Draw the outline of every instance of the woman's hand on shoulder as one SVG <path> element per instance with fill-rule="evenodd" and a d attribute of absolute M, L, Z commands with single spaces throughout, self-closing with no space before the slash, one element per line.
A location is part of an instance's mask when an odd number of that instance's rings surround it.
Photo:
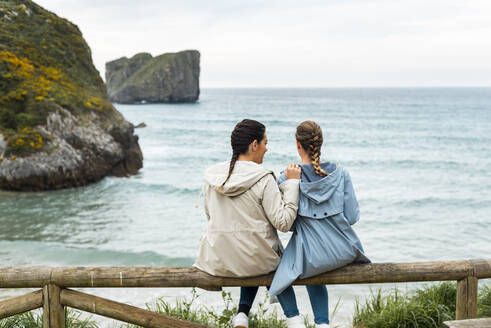
<path fill-rule="evenodd" d="M 301 169 L 299 165 L 298 164 L 290 163 L 285 170 L 285 175 L 287 179 L 300 179 L 301 177 Z"/>

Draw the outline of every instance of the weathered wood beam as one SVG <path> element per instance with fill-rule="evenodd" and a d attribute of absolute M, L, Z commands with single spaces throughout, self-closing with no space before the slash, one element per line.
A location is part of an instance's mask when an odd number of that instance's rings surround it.
<path fill-rule="evenodd" d="M 50 283 L 51 281 L 51 273 L 54 268 L 48 267 L 2 267 L 0 270 L 0 288 L 41 288 Z"/>
<path fill-rule="evenodd" d="M 479 279 L 482 279 L 491 278 L 491 259 L 479 259 L 475 260 L 469 260 L 469 261 L 474 268 L 475 271 L 473 275 Z"/>
<path fill-rule="evenodd" d="M 38 290 L 30 293 L 5 300 L 0 303 L 0 319 L 22 313 L 39 308 L 43 305 L 43 297 L 42 290 Z"/>
<path fill-rule="evenodd" d="M 191 328 L 206 327 L 195 323 L 185 321 L 132 306 L 91 295 L 68 289 L 61 290 L 61 304 L 84 311 L 100 315 L 140 326 L 151 328 L 159 328 L 163 327 L 172 328 L 180 328 L 189 327 Z"/>
<path fill-rule="evenodd" d="M 490 328 L 491 326 L 491 318 L 483 318 L 479 319 L 458 320 L 452 321 L 446 321 L 442 323 L 442 327 L 445 328 Z"/>
<path fill-rule="evenodd" d="M 458 320 L 468 319 L 472 319 L 477 317 L 477 310 L 478 288 L 478 280 L 475 276 L 470 276 L 463 279 L 457 281 L 456 318 Z"/>
<path fill-rule="evenodd" d="M 212 276 L 193 267 L 70 267 L 38 268 L 0 268 L 0 288 L 10 288 L 41 287 L 48 283 L 54 284 L 65 287 L 197 287 L 210 290 L 214 290 L 228 286 L 259 286 L 270 285 L 273 274 L 247 278 L 228 278 Z M 316 284 L 346 284 L 369 283 L 412 282 L 433 281 L 460 280 L 470 276 L 474 276 L 479 279 L 484 278 L 491 278 L 491 258 L 482 260 L 431 262 L 352 264 L 342 268 L 310 278 L 296 281 L 295 285 Z"/>
<path fill-rule="evenodd" d="M 43 327 L 48 328 L 65 328 L 65 320 L 64 307 L 60 301 L 60 294 L 61 290 L 59 286 L 51 284 L 49 284 L 43 287 L 43 302 L 44 300 L 43 309 Z"/>

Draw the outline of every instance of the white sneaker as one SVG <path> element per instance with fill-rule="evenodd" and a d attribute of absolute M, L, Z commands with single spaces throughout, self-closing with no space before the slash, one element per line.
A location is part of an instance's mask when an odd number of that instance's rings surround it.
<path fill-rule="evenodd" d="M 248 317 L 245 313 L 241 312 L 240 312 L 233 318 L 232 323 L 233 327 L 236 328 L 248 328 Z"/>
<path fill-rule="evenodd" d="M 325 324 L 318 324 L 317 323 L 316 328 L 330 328 L 330 326 L 331 325 L 327 324 L 323 323 Z"/>
<path fill-rule="evenodd" d="M 287 327 L 290 328 L 306 328 L 304 321 L 304 319 L 298 315 L 297 316 L 289 318 L 286 319 Z"/>

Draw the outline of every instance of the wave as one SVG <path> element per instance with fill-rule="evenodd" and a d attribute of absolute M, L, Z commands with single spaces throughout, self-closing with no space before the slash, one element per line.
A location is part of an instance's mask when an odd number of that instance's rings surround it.
<path fill-rule="evenodd" d="M 361 160 L 354 159 L 350 160 L 344 160 L 343 162 L 345 166 L 374 166 L 386 168 L 429 168 L 427 169 L 436 168 L 453 169 L 457 168 L 461 169 L 466 167 L 470 168 L 474 167 L 472 163 L 461 161 L 463 162 L 459 162 L 451 160 L 432 160 L 398 159 L 376 160 Z"/>
<path fill-rule="evenodd" d="M 144 251 L 140 252 L 130 251 L 109 250 L 92 248 L 84 248 L 72 247 L 56 243 L 52 243 L 29 241 L 21 241 L 0 241 L 1 256 L 3 259 L 10 258 L 3 263 L 8 262 L 12 267 L 17 265 L 24 266 L 29 265 L 40 266 L 44 265 L 51 266 L 73 266 L 77 265 L 84 266 L 191 266 L 194 262 L 194 258 L 188 257 L 172 257 L 161 254 L 155 251 Z"/>
<path fill-rule="evenodd" d="M 201 190 L 201 187 L 194 188 L 186 187 L 179 187 L 171 184 L 159 183 L 138 183 L 133 186 L 129 187 L 133 191 L 142 191 L 157 192 L 166 194 L 177 195 L 182 195 L 199 194 Z"/>
<path fill-rule="evenodd" d="M 393 196 L 389 203 L 385 197 L 381 196 L 365 196 L 363 193 L 359 195 L 358 194 L 360 206 L 366 211 L 372 211 L 374 215 L 382 208 L 385 212 L 390 209 L 397 212 L 403 209 L 417 209 L 421 211 L 423 207 L 437 207 L 441 209 L 440 212 L 451 209 L 473 208 L 474 210 L 491 208 L 491 203 L 486 198 L 482 199 L 471 197 L 440 197 L 432 196 L 420 197 L 407 193 L 394 200 Z"/>
<path fill-rule="evenodd" d="M 331 160 L 322 159 L 321 162 L 327 162 L 327 161 L 339 163 L 347 168 L 354 167 L 360 167 L 375 166 L 380 168 L 389 169 L 412 168 L 443 169 L 464 169 L 468 168 L 478 172 L 479 168 L 476 168 L 474 164 L 467 161 L 442 160 L 438 159 L 433 160 L 429 159 L 420 160 L 416 159 L 376 159 L 372 160 L 356 159 L 346 159 L 339 161 L 333 157 Z M 300 161 L 297 155 L 285 152 L 286 151 L 279 151 L 268 155 L 269 156 L 266 160 L 271 163 L 285 165 L 290 162 L 298 162 Z"/>
<path fill-rule="evenodd" d="M 457 207 L 459 208 L 463 206 L 467 208 L 487 208 L 491 207 L 491 205 L 488 200 L 483 199 L 469 198 L 451 198 L 435 197 L 429 196 L 431 197 L 426 197 L 410 199 L 406 199 L 392 202 L 391 205 L 395 207 L 420 208 L 418 207 L 430 205 L 432 206 L 451 207 Z"/>
<path fill-rule="evenodd" d="M 113 177 L 108 177 L 99 183 L 90 186 L 84 190 L 86 193 L 93 196 L 94 194 L 104 198 L 109 197 L 106 195 L 120 194 L 122 190 L 127 190 L 133 192 L 154 192 L 160 194 L 185 195 L 198 194 L 201 190 L 201 185 L 194 183 L 189 186 L 179 186 L 169 183 L 159 183 L 155 181 L 164 181 L 166 180 L 162 177 L 152 175 L 151 179 L 145 177 L 141 176 L 130 177 L 132 178 L 125 180 Z"/>

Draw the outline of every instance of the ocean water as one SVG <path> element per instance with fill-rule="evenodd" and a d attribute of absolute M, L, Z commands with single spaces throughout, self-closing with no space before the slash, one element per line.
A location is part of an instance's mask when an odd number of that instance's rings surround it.
<path fill-rule="evenodd" d="M 337 162 L 349 170 L 360 203 L 361 219 L 355 227 L 367 254 L 375 262 L 430 261 L 481 258 L 491 258 L 491 88 L 381 88 L 377 89 L 203 89 L 198 104 L 180 104 L 115 105 L 134 125 L 144 121 L 148 127 L 136 130 L 144 156 L 144 167 L 138 175 L 127 178 L 109 178 L 82 188 L 36 193 L 16 193 L 0 191 L 0 262 L 2 266 L 81 266 L 85 265 L 160 266 L 187 266 L 193 263 L 205 224 L 202 204 L 195 208 L 206 167 L 231 158 L 230 133 L 236 123 L 244 118 L 256 119 L 266 125 L 269 142 L 263 165 L 279 173 L 289 162 L 300 162 L 296 152 L 294 134 L 296 125 L 306 119 L 316 120 L 323 128 L 324 138 L 321 160 Z M 91 290 L 107 297 L 141 306 L 159 296 L 177 297 L 189 295 L 188 289 L 116 290 Z M 341 323 L 349 322 L 354 299 L 367 293 L 367 286 L 334 286 L 329 288 L 332 307 L 340 297 L 342 304 L 336 320 Z M 200 300 L 221 307 L 219 293 L 203 292 Z M 303 287 L 297 287 L 300 309 L 307 313 L 310 307 Z M 0 299 L 15 295 L 19 290 L 0 290 Z M 286 243 L 290 235 L 281 233 L 282 240 Z"/>

